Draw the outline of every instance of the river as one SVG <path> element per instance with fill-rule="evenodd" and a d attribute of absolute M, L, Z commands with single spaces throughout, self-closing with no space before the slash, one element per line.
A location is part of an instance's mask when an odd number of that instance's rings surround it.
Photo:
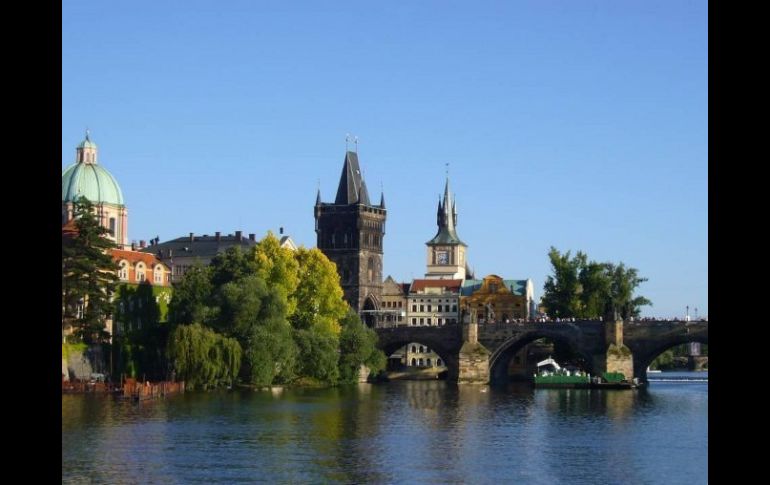
<path fill-rule="evenodd" d="M 512 384 L 505 388 L 454 385 L 441 381 L 405 381 L 327 389 L 277 389 L 259 392 L 243 391 L 193 392 L 156 401 L 129 403 L 102 396 L 62 395 L 62 483 L 82 483 L 386 483 L 669 484 L 706 484 L 708 480 L 708 372 L 650 373 L 651 385 L 643 390 L 552 390 Z"/>

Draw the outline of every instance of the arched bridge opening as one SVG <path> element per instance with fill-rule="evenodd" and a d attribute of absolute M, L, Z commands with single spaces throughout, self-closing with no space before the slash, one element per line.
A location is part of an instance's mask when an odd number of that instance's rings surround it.
<path fill-rule="evenodd" d="M 633 345 L 629 345 L 634 356 L 634 375 L 642 382 L 647 382 L 647 370 L 654 360 L 669 349 L 682 345 L 696 342 L 702 344 L 708 345 L 708 333 L 703 333 L 682 334 L 660 341 L 650 343 L 642 348 L 637 348 Z"/>
<path fill-rule="evenodd" d="M 530 376 L 538 362 L 527 362 L 525 355 L 518 355 L 531 344 L 544 339 L 551 342 L 560 355 L 553 357 L 557 360 L 562 357 L 560 364 L 570 364 L 592 373 L 592 357 L 583 352 L 577 342 L 565 334 L 546 330 L 537 330 L 512 338 L 500 346 L 490 357 L 489 363 L 490 371 L 489 377 L 491 385 L 505 385 L 510 381 L 509 370 L 512 366 L 516 367 L 518 363 L 521 368 L 526 369 Z"/>

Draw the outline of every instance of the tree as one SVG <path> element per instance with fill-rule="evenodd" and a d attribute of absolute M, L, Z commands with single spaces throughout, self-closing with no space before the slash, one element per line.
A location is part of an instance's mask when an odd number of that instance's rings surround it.
<path fill-rule="evenodd" d="M 299 248 L 295 253 L 295 257 L 298 264 L 298 283 L 294 295 L 297 305 L 296 309 L 291 318 L 294 328 L 301 329 L 308 329 L 312 328 L 335 335 L 340 334 L 340 326 L 339 322 L 346 314 L 348 310 L 339 281 L 339 276 L 333 263 L 319 250 L 315 248 L 311 249 Z"/>
<path fill-rule="evenodd" d="M 570 259 L 570 250 L 562 255 L 556 248 L 550 247 L 549 255 L 554 275 L 547 277 L 544 289 L 543 303 L 551 317 L 567 317 L 576 316 L 581 309 L 580 295 L 582 291 L 578 275 L 581 267 L 585 264 L 586 255 L 579 251 L 574 258 Z"/>
<path fill-rule="evenodd" d="M 215 318 L 216 310 L 209 305 L 213 288 L 210 279 L 210 269 L 202 265 L 199 260 L 194 265 L 186 271 L 181 281 L 175 285 L 174 292 L 169 307 L 169 319 L 172 324 L 206 323 Z"/>
<path fill-rule="evenodd" d="M 197 323 L 189 325 L 179 325 L 171 332 L 168 342 L 167 354 L 174 367 L 178 378 L 185 381 L 185 386 L 191 389 L 199 388 L 204 390 L 224 385 L 232 385 L 240 367 L 242 351 L 240 346 L 235 339 L 225 337 Z"/>
<path fill-rule="evenodd" d="M 574 258 L 570 258 L 570 250 L 563 254 L 552 246 L 549 255 L 554 274 L 548 277 L 544 286 L 543 302 L 549 314 L 555 317 L 597 318 L 607 316 L 617 311 L 619 317 L 625 319 L 639 316 L 641 306 L 653 304 L 646 297 L 633 295 L 639 285 L 648 280 L 638 276 L 638 269 L 625 267 L 624 263 L 615 264 L 610 262 L 599 263 L 595 261 L 588 261 L 586 254 L 578 251 Z"/>
<path fill-rule="evenodd" d="M 269 231 L 267 236 L 260 241 L 252 248 L 251 257 L 256 263 L 255 271 L 269 286 L 279 286 L 285 289 L 288 298 L 287 317 L 291 317 L 294 313 L 297 306 L 295 291 L 299 283 L 298 264 L 293 253 L 290 249 L 280 247 L 280 241 Z"/>
<path fill-rule="evenodd" d="M 339 366 L 340 370 L 340 381 L 347 383 L 357 382 L 361 364 L 367 366 L 372 374 L 376 374 L 385 368 L 386 360 L 385 354 L 377 348 L 378 337 L 374 330 L 365 326 L 361 321 L 359 316 L 351 308 L 341 323 Z"/>
<path fill-rule="evenodd" d="M 82 196 L 74 202 L 74 213 L 76 233 L 73 237 L 63 240 L 62 249 L 62 291 L 64 318 L 64 323 L 70 323 L 75 329 L 75 336 L 86 343 L 97 343 L 105 341 L 109 335 L 105 330 L 105 321 L 112 313 L 111 299 L 118 279 L 116 273 L 118 268 L 108 251 L 117 246 L 106 237 L 109 231 L 100 225 L 94 213 L 94 206 L 89 200 Z"/>

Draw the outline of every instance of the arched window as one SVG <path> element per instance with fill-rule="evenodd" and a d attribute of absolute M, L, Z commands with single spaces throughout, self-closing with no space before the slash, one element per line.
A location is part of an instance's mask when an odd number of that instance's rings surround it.
<path fill-rule="evenodd" d="M 136 264 L 136 276 L 135 280 L 138 282 L 141 282 L 145 281 L 146 277 L 145 272 L 145 266 L 143 262 L 140 262 Z"/>
<path fill-rule="evenodd" d="M 416 346 L 414 345 L 412 345 L 411 350 L 412 353 L 416 353 Z"/>
<path fill-rule="evenodd" d="M 432 361 L 431 363 L 431 358 L 427 358 L 427 366 L 429 366 L 430 368 Z"/>
<path fill-rule="evenodd" d="M 114 236 L 115 236 L 116 228 L 116 219 L 113 217 L 112 216 L 109 220 L 109 230 L 111 235 Z"/>
<path fill-rule="evenodd" d="M 412 358 L 411 362 L 411 366 L 416 366 L 416 359 L 414 358 Z"/>
<path fill-rule="evenodd" d="M 442 366 L 442 360 L 439 358 L 437 358 L 436 361 L 436 365 L 438 366 Z"/>
<path fill-rule="evenodd" d="M 128 262 L 124 260 L 122 260 L 119 264 L 119 271 L 118 275 L 120 280 L 128 280 Z"/>
<path fill-rule="evenodd" d="M 419 360 L 419 366 L 424 366 L 424 360 L 425 359 L 421 358 Z"/>
<path fill-rule="evenodd" d="M 419 348 L 419 353 L 424 353 L 424 348 L 421 344 Z"/>
<path fill-rule="evenodd" d="M 159 264 L 155 266 L 154 271 L 154 283 L 157 284 L 162 284 L 163 282 L 163 269 L 162 265 Z"/>

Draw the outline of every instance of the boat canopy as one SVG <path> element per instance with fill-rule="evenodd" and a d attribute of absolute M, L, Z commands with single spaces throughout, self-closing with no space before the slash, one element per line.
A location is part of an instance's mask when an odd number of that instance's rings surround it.
<path fill-rule="evenodd" d="M 548 365 L 552 365 L 555 369 L 556 370 L 560 370 L 561 368 L 557 362 L 550 357 L 547 359 L 542 361 L 537 364 L 537 368 L 540 368 Z"/>

